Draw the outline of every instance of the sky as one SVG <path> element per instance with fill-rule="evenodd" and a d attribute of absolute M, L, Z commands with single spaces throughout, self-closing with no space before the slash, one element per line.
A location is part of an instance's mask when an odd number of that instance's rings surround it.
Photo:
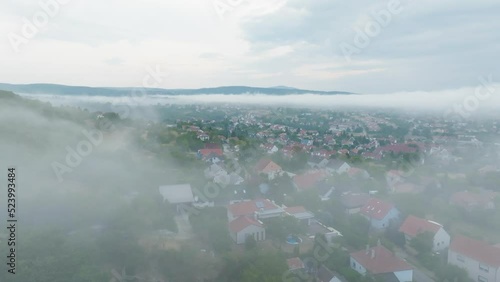
<path fill-rule="evenodd" d="M 479 77 L 492 76 L 496 83 L 500 74 L 500 65 L 497 60 L 500 47 L 500 0 L 461 1 L 451 0 L 370 0 L 348 1 L 325 0 L 103 0 L 19 0 L 0 2 L 0 83 L 52 83 L 75 85 L 121 87 L 130 86 L 142 87 L 149 68 L 158 69 L 167 75 L 153 86 L 164 88 L 197 88 L 230 85 L 242 85 L 264 87 L 283 85 L 305 89 L 349 91 L 359 93 L 387 93 L 411 91 L 441 91 L 477 86 Z"/>

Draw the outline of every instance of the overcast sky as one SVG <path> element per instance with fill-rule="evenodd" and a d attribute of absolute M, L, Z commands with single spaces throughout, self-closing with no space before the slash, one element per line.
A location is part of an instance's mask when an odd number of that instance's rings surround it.
<path fill-rule="evenodd" d="M 148 66 L 157 67 L 170 74 L 158 86 L 164 88 L 195 88 L 228 85 L 273 86 L 284 85 L 307 89 L 340 90 L 364 93 L 379 93 L 405 91 L 428 91 L 454 89 L 478 84 L 478 77 L 492 75 L 496 82 L 500 73 L 498 54 L 500 47 L 500 0 L 461 1 L 451 0 L 369 0 L 347 1 L 325 0 L 80 0 L 60 0 L 59 8 L 30 39 L 23 35 L 24 18 L 33 24 L 35 15 L 43 21 L 43 10 L 37 0 L 0 1 L 0 82 L 15 83 L 55 83 L 73 85 L 106 86 L 141 86 Z M 368 28 L 368 42 L 355 43 L 360 31 Z M 389 14 L 378 31 L 375 13 Z M 355 51 L 347 61 L 345 54 L 347 50 Z M 57 0 L 40 0 L 44 3 Z"/>

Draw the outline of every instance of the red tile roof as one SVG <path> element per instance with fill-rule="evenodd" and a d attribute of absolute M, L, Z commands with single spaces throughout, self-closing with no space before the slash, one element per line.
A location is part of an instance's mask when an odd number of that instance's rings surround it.
<path fill-rule="evenodd" d="M 429 232 L 436 234 L 442 227 L 440 224 L 410 215 L 406 219 L 400 227 L 399 231 L 411 237 L 414 237 L 420 233 Z"/>
<path fill-rule="evenodd" d="M 231 232 L 235 233 L 239 232 L 252 225 L 260 227 L 264 227 L 261 223 L 254 219 L 249 217 L 243 216 L 241 216 L 236 219 L 230 222 L 229 224 L 229 228 Z"/>
<path fill-rule="evenodd" d="M 293 179 L 294 184 L 300 189 L 304 190 L 312 188 L 320 181 L 325 179 L 328 175 L 325 171 L 321 170 L 317 170 L 319 171 L 310 172 L 303 174 L 294 176 Z"/>
<path fill-rule="evenodd" d="M 392 204 L 375 198 L 371 198 L 362 208 L 360 212 L 367 217 L 379 220 L 383 219 L 389 212 L 395 206 Z"/>
<path fill-rule="evenodd" d="M 289 270 L 293 270 L 302 269 L 305 267 L 303 262 L 302 262 L 300 258 L 296 257 L 288 259 L 287 258 L 287 262 L 289 269 Z"/>
<path fill-rule="evenodd" d="M 367 251 L 363 250 L 357 252 L 351 253 L 351 257 L 355 259 L 359 263 L 368 271 L 372 274 L 392 273 L 393 272 L 408 270 L 412 270 L 413 268 L 407 262 L 402 259 L 397 257 L 390 251 L 381 245 L 372 248 Z M 372 258 L 372 253 L 374 255 Z"/>
<path fill-rule="evenodd" d="M 269 159 L 261 159 L 255 166 L 254 168 L 257 173 L 266 173 L 270 172 L 277 171 L 281 170 L 281 167 Z"/>
<path fill-rule="evenodd" d="M 279 207 L 267 199 L 262 199 L 264 200 L 259 200 L 247 201 L 236 203 L 228 206 L 228 209 L 234 217 L 244 216 L 248 216 L 253 215 L 257 210 L 258 212 L 261 208 L 257 206 L 262 204 L 262 209 L 267 210 L 269 210 L 278 209 Z"/>
<path fill-rule="evenodd" d="M 458 235 L 452 241 L 450 246 L 450 250 L 475 260 L 493 267 L 500 267 L 500 248 L 495 247 L 488 244 L 484 242 L 469 238 L 464 236 Z"/>
<path fill-rule="evenodd" d="M 210 155 L 213 154 L 218 156 L 222 156 L 223 154 L 223 153 L 222 149 L 218 148 L 219 149 L 200 149 L 200 154 L 205 157 Z"/>

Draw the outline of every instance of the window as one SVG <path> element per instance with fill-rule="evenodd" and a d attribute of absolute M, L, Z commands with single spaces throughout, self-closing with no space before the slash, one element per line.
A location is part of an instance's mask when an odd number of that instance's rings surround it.
<path fill-rule="evenodd" d="M 485 265 L 479 264 L 479 269 L 485 272 L 489 272 L 489 267 Z"/>
<path fill-rule="evenodd" d="M 488 282 L 488 279 L 482 276 L 478 276 L 478 282 Z"/>
<path fill-rule="evenodd" d="M 462 256 L 458 255 L 457 256 L 457 260 L 461 262 L 465 262 L 464 258 Z"/>

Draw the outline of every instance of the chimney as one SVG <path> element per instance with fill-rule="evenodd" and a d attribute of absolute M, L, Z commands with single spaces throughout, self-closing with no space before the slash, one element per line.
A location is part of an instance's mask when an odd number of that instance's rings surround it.
<path fill-rule="evenodd" d="M 371 251 L 371 258 L 374 259 L 375 257 L 375 251 L 374 247 Z"/>

